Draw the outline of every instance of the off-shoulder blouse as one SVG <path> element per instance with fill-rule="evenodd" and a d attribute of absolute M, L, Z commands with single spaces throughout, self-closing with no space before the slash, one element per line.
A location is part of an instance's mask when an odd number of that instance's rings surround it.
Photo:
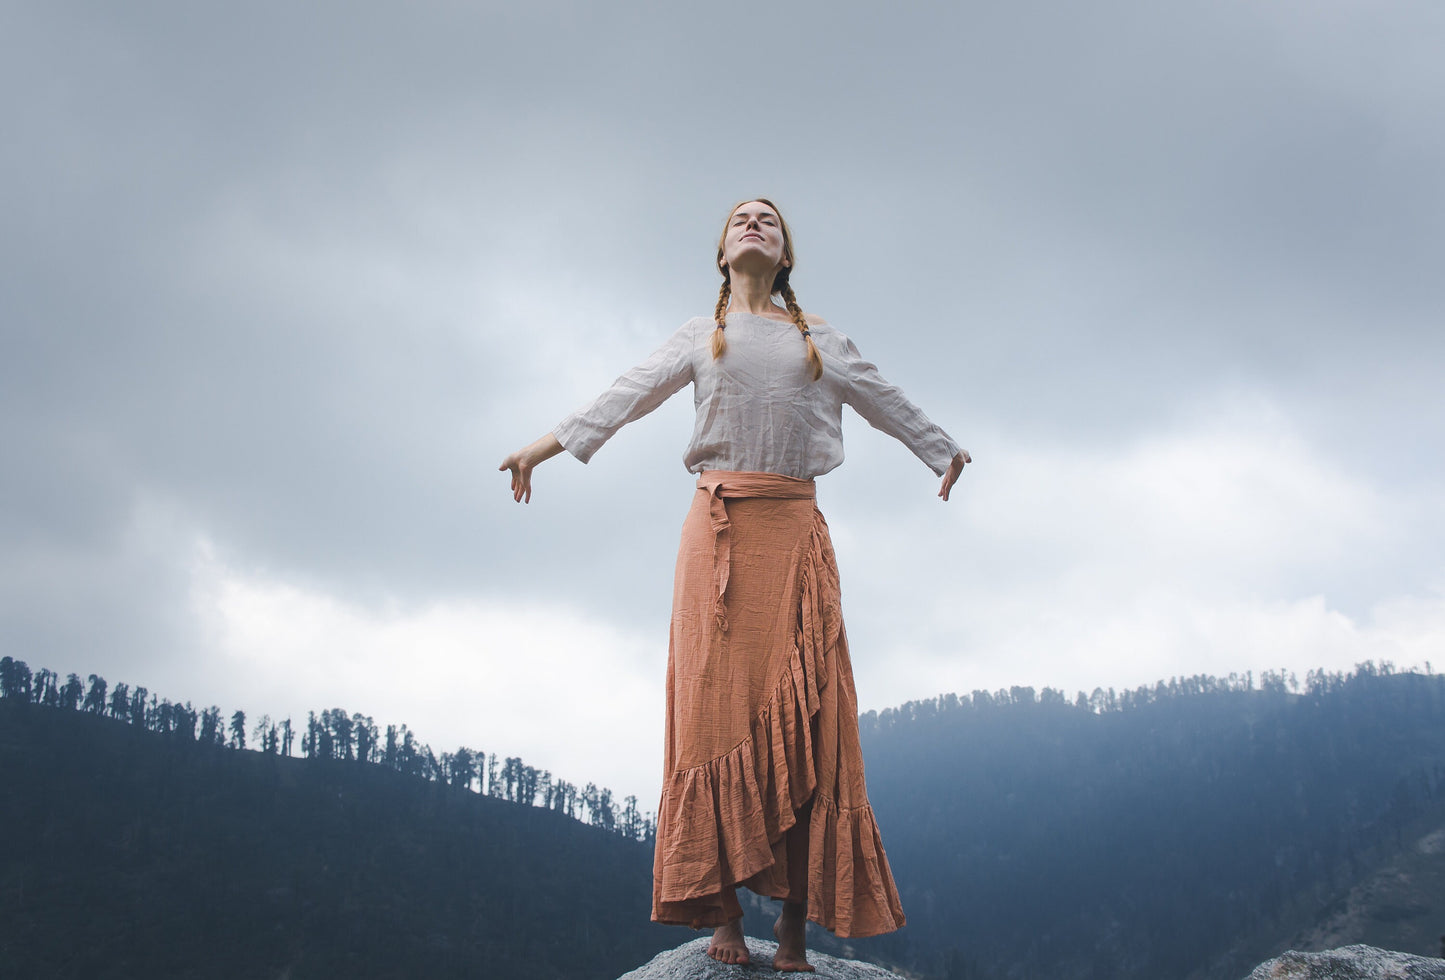
<path fill-rule="evenodd" d="M 710 317 L 695 317 L 684 324 L 653 354 L 623 375 L 589 405 L 563 419 L 552 433 L 566 450 L 584 463 L 622 426 L 647 414 L 688 383 L 693 383 L 696 418 L 693 434 L 683 458 L 688 471 L 721 470 L 757 471 L 809 480 L 832 470 L 843 462 L 841 407 L 847 403 L 874 427 L 898 439 L 940 476 L 960 449 L 956 443 L 862 357 L 851 339 L 824 322 L 809 326 L 823 363 L 823 377 L 813 382 L 806 358 L 805 340 L 794 324 L 751 313 L 727 314 L 727 352 L 719 359 L 712 358 L 711 337 L 716 325 Z"/>

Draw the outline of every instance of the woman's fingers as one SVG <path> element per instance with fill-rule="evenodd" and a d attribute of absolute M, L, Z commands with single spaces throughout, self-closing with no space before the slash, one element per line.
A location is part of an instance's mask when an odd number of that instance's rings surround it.
<path fill-rule="evenodd" d="M 964 469 L 965 464 L 971 462 L 971 458 L 966 451 L 960 450 L 951 462 L 948 469 L 944 475 L 942 484 L 938 495 L 946 503 L 950 498 L 951 489 Z"/>
<path fill-rule="evenodd" d="M 504 470 L 511 470 L 511 490 L 515 501 L 529 503 L 531 491 L 530 483 L 531 467 L 524 464 L 520 459 L 521 453 L 513 453 L 504 459 L 499 467 L 499 471 Z"/>
<path fill-rule="evenodd" d="M 503 461 L 499 469 L 510 469 L 512 473 L 512 491 L 516 502 L 529 503 L 531 494 L 531 475 L 536 466 L 563 451 L 563 447 L 552 433 L 548 433 L 530 445 L 509 455 Z"/>

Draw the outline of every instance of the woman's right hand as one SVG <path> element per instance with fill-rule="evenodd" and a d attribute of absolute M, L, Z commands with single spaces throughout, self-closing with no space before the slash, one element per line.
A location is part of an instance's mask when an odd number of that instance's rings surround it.
<path fill-rule="evenodd" d="M 972 462 L 971 457 L 966 451 L 960 449 L 952 461 L 944 476 L 938 495 L 944 502 L 948 501 L 951 489 L 963 471 L 965 465 Z"/>
<path fill-rule="evenodd" d="M 552 433 L 548 433 L 531 444 L 507 456 L 499 467 L 499 471 L 511 470 L 511 489 L 516 502 L 529 503 L 531 494 L 531 473 L 537 465 L 561 452 L 564 448 Z"/>

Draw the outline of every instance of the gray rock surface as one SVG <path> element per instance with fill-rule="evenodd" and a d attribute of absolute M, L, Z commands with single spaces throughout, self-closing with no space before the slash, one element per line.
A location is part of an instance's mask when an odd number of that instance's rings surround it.
<path fill-rule="evenodd" d="M 644 965 L 623 975 L 619 980 L 741 980 L 758 977 L 775 978 L 782 976 L 771 969 L 771 962 L 777 943 L 746 937 L 751 962 L 745 966 L 722 964 L 705 954 L 711 937 L 706 936 L 661 953 Z M 791 976 L 816 978 L 820 980 L 905 980 L 897 974 L 877 966 L 852 960 L 841 959 L 810 951 L 807 958 L 817 972 L 795 974 Z"/>
<path fill-rule="evenodd" d="M 1314 953 L 1290 951 L 1259 965 L 1245 980 L 1445 980 L 1445 960 L 1379 949 L 1363 945 L 1351 945 L 1341 948 Z"/>

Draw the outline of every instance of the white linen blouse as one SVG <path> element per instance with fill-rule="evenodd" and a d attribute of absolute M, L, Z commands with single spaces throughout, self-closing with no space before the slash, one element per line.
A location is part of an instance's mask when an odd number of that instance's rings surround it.
<path fill-rule="evenodd" d="M 710 340 L 716 325 L 710 316 L 690 319 L 647 359 L 624 374 L 588 406 L 566 417 L 552 432 L 562 446 L 584 464 L 620 427 L 649 413 L 689 382 L 693 382 L 696 422 L 683 460 L 688 471 L 726 470 L 774 473 L 807 480 L 831 471 L 843 462 L 841 407 L 847 403 L 872 426 L 900 440 L 939 476 L 959 451 L 958 445 L 867 361 L 848 337 L 824 322 L 809 326 L 823 363 L 823 377 L 812 381 L 804 338 L 794 323 L 749 313 L 727 314 L 726 351 L 720 359 L 713 359 Z"/>

